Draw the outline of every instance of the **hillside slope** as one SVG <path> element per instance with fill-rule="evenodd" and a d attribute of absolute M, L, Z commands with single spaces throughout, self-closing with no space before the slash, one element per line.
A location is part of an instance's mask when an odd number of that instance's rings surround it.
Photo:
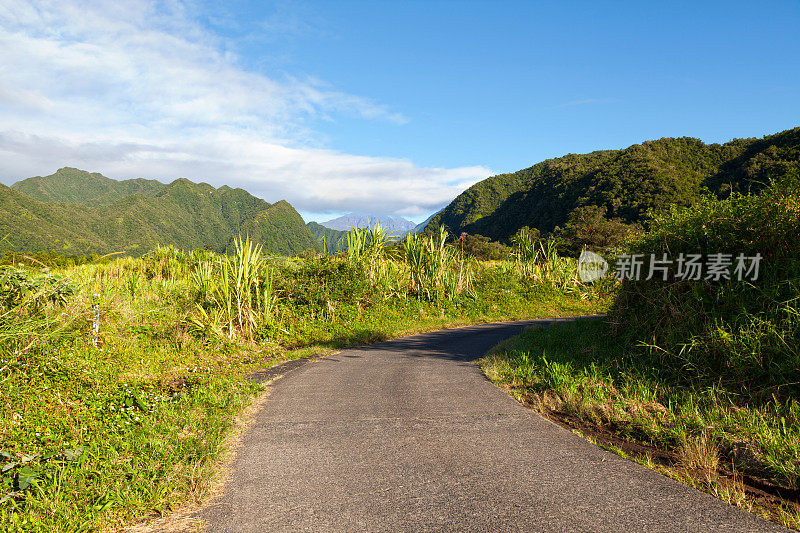
<path fill-rule="evenodd" d="M 127 196 L 107 206 L 94 207 L 70 203 L 51 203 L 38 201 L 8 187 L 0 186 L 0 252 L 12 251 L 31 253 L 41 251 L 72 254 L 123 252 L 132 255 L 141 255 L 158 245 L 173 245 L 183 249 L 208 248 L 224 252 L 236 236 L 250 234 L 252 240 L 263 245 L 265 252 L 284 255 L 295 254 L 308 248 L 321 249 L 298 213 L 285 201 L 272 205 L 242 190 L 223 187 L 217 189 L 207 184 L 197 184 L 181 178 L 166 186 L 155 196 L 149 197 L 138 194 Z"/>
<path fill-rule="evenodd" d="M 127 196 L 138 194 L 148 197 L 156 196 L 166 185 L 158 181 L 139 178 L 120 181 L 108 178 L 98 173 L 93 173 L 69 167 L 65 167 L 58 170 L 53 175 L 32 177 L 14 183 L 11 188 L 41 202 L 63 202 L 94 206 L 109 205 Z"/>
<path fill-rule="evenodd" d="M 432 220 L 435 217 L 443 210 L 439 210 L 431 215 L 422 222 L 414 227 L 415 228 L 410 231 L 414 233 L 419 233 L 424 231 L 427 226 Z"/>
<path fill-rule="evenodd" d="M 347 248 L 347 232 L 329 228 L 312 221 L 307 224 L 307 226 L 318 242 L 322 244 L 324 239 L 327 244 L 328 251 L 333 253 Z"/>
<path fill-rule="evenodd" d="M 240 235 L 249 235 L 252 240 L 263 245 L 265 251 L 281 255 L 296 255 L 307 250 L 322 251 L 322 246 L 308 229 L 300 214 L 284 199 L 259 212 L 256 216 L 241 225 Z"/>
<path fill-rule="evenodd" d="M 800 167 L 800 127 L 760 139 L 739 139 L 723 144 L 706 144 L 694 138 L 667 138 L 646 142 L 621 150 L 600 151 L 579 155 L 573 154 L 547 160 L 515 173 L 493 176 L 474 185 L 460 195 L 430 222 L 429 227 L 444 224 L 456 233 L 465 232 L 484 235 L 499 240 L 506 240 L 522 226 L 537 228 L 545 234 L 564 224 L 575 209 L 584 206 L 598 206 L 606 208 L 608 217 L 619 217 L 625 222 L 638 222 L 649 209 L 661 210 L 671 205 L 688 205 L 697 200 L 703 191 L 710 191 L 724 198 L 733 190 L 745 191 L 760 188 L 772 177 Z"/>

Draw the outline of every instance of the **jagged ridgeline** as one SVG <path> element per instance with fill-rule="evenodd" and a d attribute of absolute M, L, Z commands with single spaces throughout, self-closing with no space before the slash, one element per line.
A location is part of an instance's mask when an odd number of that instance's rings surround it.
<path fill-rule="evenodd" d="M 158 245 L 173 245 L 182 249 L 208 248 L 221 252 L 228 250 L 236 236 L 250 234 L 251 240 L 262 245 L 265 252 L 283 255 L 294 255 L 309 249 L 320 251 L 321 247 L 292 206 L 284 201 L 271 204 L 242 190 L 225 186 L 218 188 L 180 178 L 168 185 L 152 180 L 131 180 L 119 181 L 71 168 L 64 168 L 50 176 L 32 178 L 16 183 L 11 187 L 0 186 L 0 254 L 9 251 L 31 253 L 43 251 L 70 255 L 75 254 L 124 252 L 138 257 Z"/>
<path fill-rule="evenodd" d="M 515 173 L 493 176 L 476 184 L 461 194 L 441 212 L 433 217 L 429 226 L 446 225 L 454 233 L 464 232 L 484 235 L 496 240 L 507 240 L 524 225 L 548 233 L 565 224 L 576 209 L 589 206 L 604 208 L 607 218 L 620 218 L 624 223 L 639 222 L 649 209 L 661 210 L 673 205 L 691 205 L 705 191 L 725 198 L 733 191 L 758 191 L 772 178 L 800 170 L 800 127 L 762 138 L 739 139 L 723 144 L 706 144 L 695 138 L 665 138 L 640 144 L 621 150 L 598 151 L 580 155 L 573 154 L 547 160 Z"/>

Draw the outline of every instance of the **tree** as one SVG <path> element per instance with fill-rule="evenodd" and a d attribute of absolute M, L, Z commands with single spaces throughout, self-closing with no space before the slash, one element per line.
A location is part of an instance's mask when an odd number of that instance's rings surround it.
<path fill-rule="evenodd" d="M 594 205 L 577 207 L 571 214 L 564 227 L 558 229 L 556 233 L 561 242 L 564 249 L 569 254 L 576 255 L 580 253 L 584 247 L 600 252 L 608 251 L 621 245 L 628 234 L 635 226 L 623 223 L 620 218 L 606 218 L 606 208 Z"/>
<path fill-rule="evenodd" d="M 464 252 L 478 259 L 485 260 L 496 260 L 507 259 L 511 255 L 508 247 L 496 242 L 491 241 L 489 238 L 481 235 L 471 235 L 464 233 L 461 239 Z"/>

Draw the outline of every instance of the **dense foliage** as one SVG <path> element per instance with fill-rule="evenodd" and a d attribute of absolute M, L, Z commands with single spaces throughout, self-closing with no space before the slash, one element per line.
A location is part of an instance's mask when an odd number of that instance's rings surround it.
<path fill-rule="evenodd" d="M 75 203 L 53 203 L 41 202 L 0 184 L 0 252 L 54 252 L 60 255 L 104 254 L 120 252 L 137 257 L 160 245 L 171 245 L 183 248 L 205 248 L 223 252 L 229 249 L 237 236 L 247 233 L 269 253 L 288 255 L 321 248 L 307 228 L 299 214 L 285 201 L 270 204 L 242 190 L 224 186 L 217 189 L 207 184 L 196 184 L 183 178 L 163 187 L 153 196 L 138 194 L 123 197 L 108 205 L 82 205 Z M 108 179 L 86 173 L 78 183 L 99 181 L 101 185 Z M 53 178 L 57 183 L 73 174 L 57 173 Z M 47 179 L 43 178 L 36 183 L 45 183 Z"/>
<path fill-rule="evenodd" d="M 148 197 L 156 196 L 166 185 L 158 181 L 139 178 L 120 181 L 108 178 L 98 173 L 92 173 L 69 167 L 65 167 L 48 176 L 36 176 L 14 183 L 11 188 L 41 202 L 62 202 L 80 204 L 90 206 L 99 206 L 110 205 L 124 197 L 136 194 Z"/>
<path fill-rule="evenodd" d="M 671 366 L 688 379 L 700 379 L 748 396 L 762 394 L 769 398 L 776 394 L 800 397 L 797 375 L 800 370 L 800 312 L 797 305 L 800 293 L 800 178 L 793 174 L 777 180 L 759 194 L 743 195 L 736 193 L 722 201 L 707 196 L 691 208 L 675 208 L 652 219 L 650 232 L 633 244 L 633 252 L 677 257 L 681 254 L 729 254 L 732 259 L 743 253 L 745 257 L 761 256 L 758 278 L 740 281 L 730 266 L 730 279 L 709 279 L 674 281 L 629 281 L 622 285 L 614 310 L 615 322 L 622 325 L 620 332 L 623 336 L 652 345 L 651 353 L 662 365 Z"/>
<path fill-rule="evenodd" d="M 554 234 L 558 239 L 564 252 L 577 257 L 584 248 L 598 252 L 608 252 L 620 248 L 625 240 L 634 232 L 639 229 L 637 224 L 624 224 L 620 218 L 607 218 L 605 207 L 590 205 L 574 209 L 563 227 L 558 229 Z"/>
<path fill-rule="evenodd" d="M 480 235 L 473 235 L 465 234 L 460 239 L 460 246 L 464 253 L 481 260 L 500 260 L 509 259 L 513 256 L 511 248 L 500 243 L 491 240 L 487 237 Z"/>
<path fill-rule="evenodd" d="M 327 246 L 327 251 L 330 253 L 334 253 L 347 248 L 347 232 L 329 228 L 312 221 L 307 224 L 308 229 L 312 233 L 319 243 Z"/>
<path fill-rule="evenodd" d="M 687 206 L 695 202 L 707 191 L 724 198 L 736 191 L 756 191 L 764 187 L 770 178 L 800 168 L 800 127 L 760 139 L 739 139 L 723 144 L 706 144 L 694 138 L 667 138 L 646 142 L 621 150 L 599 151 L 581 155 L 572 154 L 547 160 L 515 173 L 498 175 L 482 181 L 468 189 L 431 220 L 430 226 L 443 224 L 455 233 L 476 233 L 498 240 L 507 240 L 523 225 L 547 234 L 565 226 L 576 209 L 595 206 L 605 210 L 604 216 L 627 224 L 642 221 L 649 210 L 664 211 L 674 205 Z"/>

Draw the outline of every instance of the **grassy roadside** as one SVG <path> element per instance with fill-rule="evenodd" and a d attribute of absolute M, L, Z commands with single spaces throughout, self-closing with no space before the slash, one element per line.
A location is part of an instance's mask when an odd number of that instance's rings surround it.
<path fill-rule="evenodd" d="M 662 270 L 622 281 L 606 320 L 578 322 L 529 331 L 503 344 L 479 362 L 488 377 L 534 409 L 574 429 L 603 445 L 747 510 L 800 530 L 800 307 L 800 254 L 796 246 L 800 235 L 800 175 L 782 174 L 756 195 L 732 195 L 724 200 L 708 197 L 691 207 L 653 214 L 646 231 L 627 244 L 629 252 L 661 261 Z M 688 257 L 719 259 L 718 268 L 691 277 L 681 273 Z M 736 258 L 758 258 L 760 266 L 757 276 L 736 275 Z"/>
<path fill-rule="evenodd" d="M 229 258 L 200 251 L 189 254 L 164 248 L 142 259 L 127 258 L 60 269 L 12 267 L 0 271 L 0 510 L 0 531 L 81 531 L 112 530 L 203 499 L 213 485 L 215 472 L 238 417 L 265 388 L 246 379 L 247 374 L 288 359 L 427 330 L 498 320 L 585 314 L 603 311 L 608 305 L 607 295 L 564 278 L 558 285 L 529 276 L 532 266 L 505 262 L 468 262 L 448 249 L 437 250 L 432 239 L 417 257 L 389 256 L 376 248 L 359 257 L 266 258 L 250 247 Z M 94 305 L 101 317 L 97 348 L 91 344 Z"/>
<path fill-rule="evenodd" d="M 605 320 L 580 320 L 573 322 L 528 330 L 521 335 L 503 342 L 477 362 L 490 379 L 530 408 L 574 430 L 596 444 L 761 516 L 800 530 L 800 511 L 797 487 L 800 476 L 800 404 L 776 400 L 760 403 L 746 403 L 722 389 L 696 383 L 679 383 L 667 372 L 620 342 Z"/>

